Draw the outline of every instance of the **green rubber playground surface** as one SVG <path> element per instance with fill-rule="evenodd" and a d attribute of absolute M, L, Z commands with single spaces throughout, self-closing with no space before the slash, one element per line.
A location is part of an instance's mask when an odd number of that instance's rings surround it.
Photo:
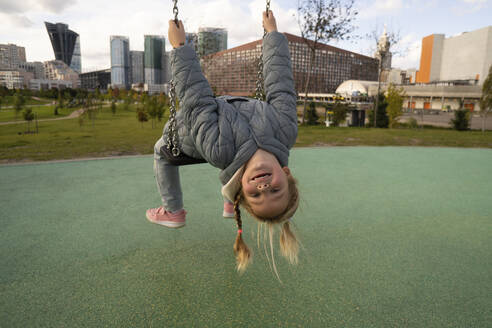
<path fill-rule="evenodd" d="M 253 265 L 242 277 L 235 272 L 232 246 L 235 236 L 234 221 L 223 219 L 218 170 L 205 164 L 181 168 L 188 224 L 184 229 L 172 230 L 149 223 L 144 217 L 146 208 L 160 204 L 153 176 L 151 156 L 8 166 L 0 166 L 0 327 L 490 327 L 492 314 L 492 151 L 480 149 L 364 147 L 294 149 L 290 167 L 300 182 L 302 197 L 301 206 L 294 220 L 303 245 L 298 266 L 291 267 L 278 255 L 276 261 L 282 284 L 273 276 L 263 250 L 256 247 L 252 233 L 257 227 L 251 218 L 244 221 L 245 238 L 255 253 Z"/>

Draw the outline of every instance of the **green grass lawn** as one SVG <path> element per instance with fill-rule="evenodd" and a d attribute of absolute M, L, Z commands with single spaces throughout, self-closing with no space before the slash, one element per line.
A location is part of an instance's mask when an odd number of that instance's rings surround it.
<path fill-rule="evenodd" d="M 38 105 L 50 103 L 54 101 L 54 99 L 42 98 L 35 99 L 26 97 L 26 100 L 25 105 Z M 14 97 L 12 96 L 6 96 L 2 97 L 2 107 L 5 106 L 13 106 L 14 102 Z"/>
<path fill-rule="evenodd" d="M 74 111 L 79 108 L 62 108 L 58 110 L 58 115 L 54 115 L 54 109 L 55 105 L 50 105 L 48 106 L 32 106 L 28 107 L 35 113 L 38 115 L 38 119 L 56 118 L 61 117 L 67 116 Z M 16 114 L 15 110 L 12 108 L 5 108 L 0 110 L 0 122 L 16 121 L 20 121 L 24 120 L 23 117 L 23 110 Z"/>
<path fill-rule="evenodd" d="M 0 126 L 0 162 L 30 161 L 95 157 L 131 154 L 149 154 L 153 152 L 153 145 L 160 136 L 167 117 L 161 122 L 157 122 L 153 129 L 150 121 L 142 124 L 137 121 L 135 110 L 132 106 L 129 111 L 123 111 L 119 105 L 115 116 L 111 113 L 109 107 L 105 107 L 97 116 L 96 120 L 92 122 L 86 117 L 80 126 L 80 119 L 74 119 L 49 122 L 39 122 L 39 134 L 24 134 L 27 129 L 27 124 L 6 125 Z M 472 131 L 460 132 L 448 129 L 427 128 L 423 129 L 403 129 L 341 128 L 327 128 L 319 124 L 318 126 L 299 126 L 299 134 L 296 147 L 313 146 L 420 146 L 492 148 L 492 131 L 487 131 L 484 135 L 479 131 Z M 74 109 L 64 109 L 62 114 L 66 115 Z M 46 109 L 46 115 L 52 114 L 52 110 Z"/>

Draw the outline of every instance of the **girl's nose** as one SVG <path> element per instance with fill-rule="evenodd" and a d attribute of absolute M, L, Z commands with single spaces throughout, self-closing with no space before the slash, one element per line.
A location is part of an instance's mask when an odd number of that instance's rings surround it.
<path fill-rule="evenodd" d="M 261 191 L 262 190 L 264 190 L 270 187 L 271 186 L 267 183 L 261 183 L 257 185 L 257 189 Z"/>

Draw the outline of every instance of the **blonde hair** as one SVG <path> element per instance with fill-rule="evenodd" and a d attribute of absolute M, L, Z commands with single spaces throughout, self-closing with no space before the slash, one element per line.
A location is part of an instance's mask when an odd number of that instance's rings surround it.
<path fill-rule="evenodd" d="M 280 253 L 288 260 L 290 264 L 297 264 L 298 260 L 299 242 L 292 230 L 290 226 L 290 220 L 298 208 L 299 200 L 299 192 L 297 186 L 297 181 L 293 178 L 291 174 L 288 174 L 289 201 L 284 211 L 273 217 L 264 217 L 255 214 L 244 196 L 242 189 L 237 192 L 234 203 L 234 210 L 238 231 L 234 247 L 234 252 L 236 256 L 237 268 L 238 272 L 243 272 L 250 263 L 252 256 L 251 252 L 242 237 L 242 222 L 240 208 L 241 205 L 247 210 L 249 214 L 260 222 L 260 224 L 265 226 L 265 232 L 268 231 L 270 242 L 270 247 L 274 271 L 278 279 L 278 275 L 273 255 L 273 228 L 275 224 L 282 224 L 280 235 Z M 259 245 L 261 230 L 259 225 L 258 230 L 258 247 Z M 266 243 L 266 232 L 264 236 Z"/>

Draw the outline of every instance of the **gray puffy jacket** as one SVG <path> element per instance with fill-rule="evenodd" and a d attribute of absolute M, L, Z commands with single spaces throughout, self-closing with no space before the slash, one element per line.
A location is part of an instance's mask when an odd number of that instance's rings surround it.
<path fill-rule="evenodd" d="M 276 156 L 282 166 L 288 166 L 289 149 L 295 144 L 297 134 L 296 96 L 294 85 L 291 62 L 287 40 L 283 34 L 276 32 L 266 34 L 263 45 L 264 79 L 265 84 L 266 102 L 243 97 L 223 96 L 215 98 L 208 82 L 203 74 L 194 50 L 188 46 L 183 46 L 171 52 L 171 66 L 176 87 L 177 96 L 180 101 L 180 109 L 176 115 L 181 150 L 189 156 L 204 159 L 212 165 L 221 169 L 220 179 L 223 184 L 227 183 L 235 172 L 260 148 L 270 152 Z M 166 124 L 163 135 L 167 135 L 168 124 Z"/>

